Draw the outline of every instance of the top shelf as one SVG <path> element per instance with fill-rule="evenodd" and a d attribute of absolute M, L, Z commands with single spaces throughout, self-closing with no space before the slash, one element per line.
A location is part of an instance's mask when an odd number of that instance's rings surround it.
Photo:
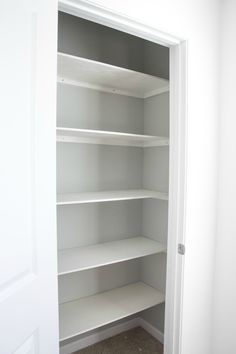
<path fill-rule="evenodd" d="M 141 98 L 146 98 L 165 92 L 169 91 L 169 81 L 161 78 L 131 70 L 99 62 L 84 58 L 78 57 L 63 53 L 58 53 L 58 82 L 66 83 L 79 86 L 117 94 Z"/>

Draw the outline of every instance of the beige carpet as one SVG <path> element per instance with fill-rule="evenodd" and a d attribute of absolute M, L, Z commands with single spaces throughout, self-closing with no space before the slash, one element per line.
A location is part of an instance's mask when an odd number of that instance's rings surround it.
<path fill-rule="evenodd" d="M 131 330 L 127 331 L 103 341 L 76 352 L 72 354 L 141 354 L 163 354 L 163 345 L 143 329 L 140 326 Z"/>

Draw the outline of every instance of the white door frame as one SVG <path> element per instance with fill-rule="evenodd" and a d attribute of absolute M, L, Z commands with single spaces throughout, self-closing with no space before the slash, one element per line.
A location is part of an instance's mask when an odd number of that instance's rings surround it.
<path fill-rule="evenodd" d="M 186 156 L 187 148 L 186 144 L 187 140 L 187 40 L 161 31 L 137 20 L 85 0 L 59 0 L 59 10 L 124 32 L 134 35 L 170 48 L 170 173 L 169 206 L 168 237 L 169 242 L 168 246 L 167 267 L 167 290 L 166 303 L 165 326 L 165 354 L 181 354 L 182 301 L 183 297 L 183 277 L 184 257 L 178 254 L 178 243 L 185 244 L 185 220 L 186 198 Z"/>

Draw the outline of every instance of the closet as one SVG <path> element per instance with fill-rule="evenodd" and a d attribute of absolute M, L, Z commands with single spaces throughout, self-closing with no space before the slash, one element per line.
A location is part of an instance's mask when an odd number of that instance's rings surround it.
<path fill-rule="evenodd" d="M 130 35 L 59 11 L 57 106 L 57 220 L 58 246 L 58 271 L 60 338 L 62 349 L 65 344 L 79 341 L 103 330 L 124 324 L 132 319 L 160 334 L 164 334 L 166 267 L 168 247 L 169 119 L 169 49 Z"/>

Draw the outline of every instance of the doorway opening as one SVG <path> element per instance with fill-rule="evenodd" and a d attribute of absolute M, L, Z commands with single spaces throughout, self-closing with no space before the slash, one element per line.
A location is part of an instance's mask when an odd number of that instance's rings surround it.
<path fill-rule="evenodd" d="M 95 16 L 90 5 L 87 9 L 78 5 L 70 7 L 60 2 L 58 41 L 57 153 L 57 205 L 59 277 L 60 327 L 61 353 L 70 353 L 126 330 L 140 326 L 164 344 L 164 354 L 180 354 L 181 336 L 181 292 L 183 284 L 183 256 L 178 253 L 178 244 L 184 244 L 185 191 L 186 77 L 186 43 L 112 13 L 98 9 Z"/>

